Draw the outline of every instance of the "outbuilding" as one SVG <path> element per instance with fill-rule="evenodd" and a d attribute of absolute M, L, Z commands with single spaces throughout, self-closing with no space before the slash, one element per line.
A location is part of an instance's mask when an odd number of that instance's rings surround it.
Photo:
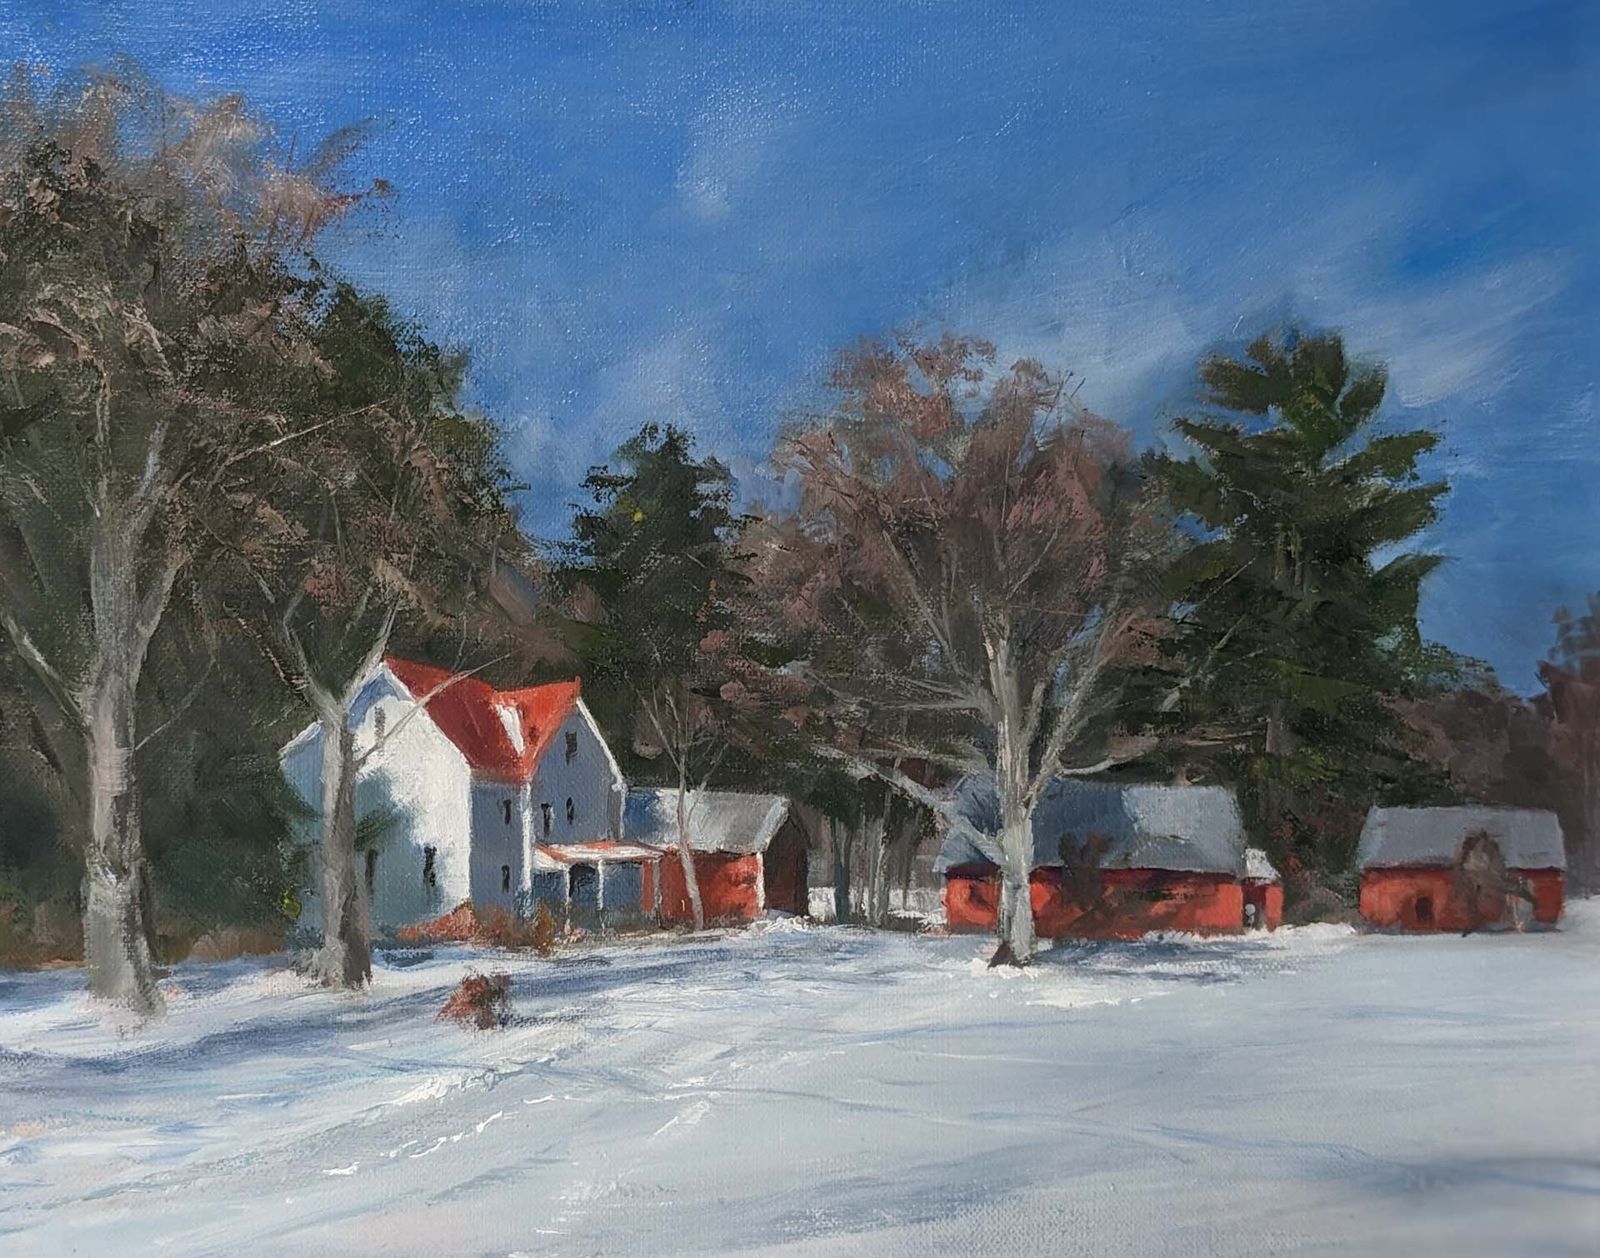
<path fill-rule="evenodd" d="M 710 790 L 687 792 L 685 822 L 706 922 L 728 924 L 752 921 L 770 909 L 801 915 L 807 911 L 807 835 L 784 797 L 774 795 Z M 624 830 L 628 841 L 665 851 L 660 864 L 660 912 L 664 922 L 692 922 L 692 908 L 678 851 L 679 840 L 678 790 L 645 788 L 628 791 Z"/>
<path fill-rule="evenodd" d="M 1152 931 L 1237 932 L 1244 924 L 1245 841 L 1241 816 L 1233 792 L 1214 786 L 1112 785 L 1059 780 L 1046 789 L 1035 808 L 1030 892 L 1036 929 L 1041 936 L 1135 937 Z M 968 779 L 957 789 L 957 812 L 969 825 L 950 829 L 935 867 L 944 876 L 946 921 L 952 931 L 994 931 L 997 922 L 1000 890 L 999 859 L 994 837 L 1000 826 L 993 786 L 982 779 Z"/>
<path fill-rule="evenodd" d="M 1425 808 L 1371 808 L 1363 828 L 1358 851 L 1360 915 L 1372 926 L 1411 931 L 1455 931 L 1554 924 L 1562 914 L 1566 852 L 1558 817 L 1549 811 L 1475 806 Z"/>

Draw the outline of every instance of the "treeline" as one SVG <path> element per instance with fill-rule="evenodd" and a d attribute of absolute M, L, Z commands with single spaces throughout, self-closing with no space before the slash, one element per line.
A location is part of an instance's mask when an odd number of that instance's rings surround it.
<path fill-rule="evenodd" d="M 886 915 L 890 874 L 942 826 L 964 824 L 950 790 L 966 774 L 992 777 L 1000 806 L 1004 952 L 1025 962 L 1034 948 L 1026 892 L 1033 804 L 1057 774 L 1226 783 L 1236 788 L 1303 914 L 1334 912 L 1349 901 L 1352 846 L 1367 804 L 1476 799 L 1561 808 L 1580 874 L 1590 873 L 1600 821 L 1600 608 L 1563 619 L 1540 700 L 1523 701 L 1418 631 L 1418 590 L 1440 559 L 1417 544 L 1447 488 L 1421 474 L 1435 435 L 1382 428 L 1383 370 L 1349 361 L 1337 335 L 1277 334 L 1199 366 L 1206 411 L 1175 424 L 1192 457 L 1138 450 L 1125 430 L 1085 412 L 1061 375 L 1034 361 L 1004 365 L 980 339 L 897 337 L 842 353 L 826 410 L 786 425 L 772 454 L 789 506 L 744 514 L 727 466 L 694 448 L 681 416 L 657 416 L 588 479 L 564 540 L 537 545 L 519 531 L 498 428 L 460 404 L 464 359 L 431 343 L 382 299 L 328 273 L 317 254 L 327 229 L 388 191 L 341 182 L 359 134 L 341 133 L 294 161 L 237 98 L 197 107 L 126 74 L 74 80 L 49 95 L 14 80 L 0 131 L 0 952 L 11 961 L 82 955 L 96 992 L 154 1008 L 153 966 L 222 927 L 277 935 L 297 917 L 308 857 L 290 838 L 297 822 L 319 834 L 325 942 L 308 965 L 325 982 L 358 986 L 370 976 L 372 944 L 357 853 L 376 836 L 355 810 L 350 704 L 377 659 L 394 650 L 509 683 L 578 670 L 612 742 L 641 780 L 783 789 L 824 817 L 842 873 L 857 870 L 869 919 Z M 275 752 L 308 722 L 324 725 L 323 796 L 313 814 L 284 787 Z"/>

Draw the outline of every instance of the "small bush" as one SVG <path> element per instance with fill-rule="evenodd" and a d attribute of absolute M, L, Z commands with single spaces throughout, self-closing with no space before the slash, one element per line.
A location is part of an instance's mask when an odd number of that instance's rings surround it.
<path fill-rule="evenodd" d="M 479 936 L 479 926 L 476 913 L 469 901 L 464 901 L 452 911 L 432 920 L 400 928 L 394 933 L 404 943 L 463 943 L 475 941 Z"/>
<path fill-rule="evenodd" d="M 548 956 L 553 953 L 556 939 L 556 929 L 554 921 L 547 905 L 541 901 L 534 919 L 532 945 L 539 956 Z"/>
<path fill-rule="evenodd" d="M 483 1030 L 505 1025 L 509 1018 L 509 993 L 511 986 L 510 976 L 504 973 L 487 975 L 472 973 L 463 978 L 438 1014 L 439 1019 L 447 1019 Z"/>
<path fill-rule="evenodd" d="M 413 944 L 468 943 L 512 949 L 533 949 L 544 957 L 553 952 L 558 936 L 558 928 L 548 909 L 542 902 L 533 920 L 513 914 L 501 908 L 493 908 L 480 915 L 469 902 L 464 902 L 450 913 L 430 921 L 399 929 L 394 933 L 402 943 Z"/>

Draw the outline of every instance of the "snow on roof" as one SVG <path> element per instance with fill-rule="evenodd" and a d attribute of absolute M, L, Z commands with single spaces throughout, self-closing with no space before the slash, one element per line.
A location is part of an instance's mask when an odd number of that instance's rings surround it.
<path fill-rule="evenodd" d="M 570 844 L 540 844 L 535 846 L 534 869 L 540 872 L 550 872 L 576 863 L 605 863 L 651 861 L 658 860 L 663 854 L 660 849 L 631 843 L 608 840 L 598 840 L 593 842 Z"/>
<path fill-rule="evenodd" d="M 1245 850 L 1245 868 L 1244 877 L 1248 880 L 1254 881 L 1276 883 L 1281 881 L 1280 875 L 1263 849 L 1251 847 Z"/>
<path fill-rule="evenodd" d="M 1448 865 L 1454 863 L 1464 840 L 1473 833 L 1486 832 L 1499 846 L 1508 867 L 1520 869 L 1565 869 L 1564 838 L 1556 814 L 1548 811 L 1475 806 L 1425 808 L 1371 808 L 1361 834 L 1357 857 L 1359 868 Z"/>
<path fill-rule="evenodd" d="M 426 699 L 426 711 L 445 735 L 458 747 L 476 772 L 500 779 L 520 782 L 529 779 L 561 726 L 577 707 L 581 688 L 578 679 L 535 687 L 498 691 L 474 676 L 457 676 L 436 667 L 390 656 L 384 661 L 389 670 L 416 699 Z"/>
<path fill-rule="evenodd" d="M 688 823 L 690 846 L 694 851 L 742 854 L 763 852 L 769 845 L 788 816 L 789 800 L 775 795 L 718 791 L 689 792 Z M 624 832 L 629 839 L 664 848 L 678 846 L 678 790 L 643 788 L 628 791 L 624 816 Z"/>
<path fill-rule="evenodd" d="M 1245 868 L 1245 842 L 1241 816 L 1232 791 L 1213 786 L 1114 785 L 1059 779 L 1046 788 L 1036 808 L 1033 822 L 1034 868 L 1064 864 L 1064 848 L 1082 857 L 1091 840 L 1105 843 L 1097 864 L 1105 869 L 1150 869 L 1242 875 Z M 960 815 L 982 836 L 994 836 L 999 830 L 998 803 L 991 780 L 972 776 L 959 784 L 954 801 Z M 985 842 L 967 831 L 951 829 L 934 866 L 939 873 L 961 864 L 998 864 L 992 838 Z"/>

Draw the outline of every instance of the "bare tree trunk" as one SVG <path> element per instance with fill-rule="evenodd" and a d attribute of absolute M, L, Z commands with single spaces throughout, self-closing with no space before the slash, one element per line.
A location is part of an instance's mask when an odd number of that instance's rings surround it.
<path fill-rule="evenodd" d="M 1581 840 L 1585 849 L 1580 860 L 1575 862 L 1582 873 L 1584 891 L 1591 892 L 1600 887 L 1600 773 L 1595 766 L 1600 759 L 1600 738 L 1590 735 L 1579 740 L 1583 801 L 1583 832 Z"/>
<path fill-rule="evenodd" d="M 147 1016 L 160 1012 L 164 1004 L 156 985 L 147 931 L 149 918 L 137 785 L 134 770 L 134 682 L 109 668 L 99 675 L 85 704 L 89 781 L 83 917 L 85 965 L 90 989 L 97 996 L 122 1003 Z"/>
<path fill-rule="evenodd" d="M 323 904 L 323 943 L 312 961 L 311 972 L 325 985 L 357 990 L 371 981 L 372 955 L 370 920 L 365 883 L 357 861 L 356 838 L 354 732 L 350 727 L 347 705 L 329 702 L 318 706 L 322 738 L 321 785 L 321 844 Z"/>
<path fill-rule="evenodd" d="M 121 513 L 102 506 L 89 542 L 89 591 L 95 655 L 80 707 L 87 751 L 88 787 L 84 898 L 84 957 L 91 992 L 152 1015 L 164 1007 L 156 985 L 149 943 L 150 912 L 134 758 L 136 747 L 136 695 L 149 641 L 161 616 L 181 561 L 172 555 L 150 590 L 141 595 L 135 551 L 143 531 L 135 519 L 125 522 Z"/>
<path fill-rule="evenodd" d="M 873 907 L 874 925 L 882 927 L 888 919 L 891 882 L 890 864 L 891 848 L 885 824 L 876 841 L 875 864 L 873 875 Z"/>
<path fill-rule="evenodd" d="M 836 924 L 848 924 L 853 918 L 850 871 L 851 861 L 852 835 L 850 829 L 834 818 L 829 818 L 830 843 L 834 878 L 834 917 Z"/>
<path fill-rule="evenodd" d="M 1031 904 L 1030 879 L 1033 866 L 1032 801 L 1029 797 L 1032 730 L 1027 728 L 1020 682 L 1010 661 L 1009 643 L 1002 637 L 990 652 L 992 687 L 997 706 L 996 779 L 1001 828 L 999 837 L 1001 888 L 997 927 L 999 944 L 990 965 L 1028 965 L 1036 952 L 1036 936 Z"/>
<path fill-rule="evenodd" d="M 679 786 L 677 794 L 677 816 L 678 850 L 686 889 L 690 902 L 693 931 L 703 931 L 706 925 L 704 909 L 697 876 L 688 823 L 689 806 L 686 767 L 684 760 L 679 758 Z"/>
<path fill-rule="evenodd" d="M 864 915 L 869 925 L 882 928 L 887 916 L 888 867 L 888 846 L 886 840 L 887 817 L 882 811 L 864 817 L 861 830 L 866 859 L 867 884 L 863 903 Z"/>

